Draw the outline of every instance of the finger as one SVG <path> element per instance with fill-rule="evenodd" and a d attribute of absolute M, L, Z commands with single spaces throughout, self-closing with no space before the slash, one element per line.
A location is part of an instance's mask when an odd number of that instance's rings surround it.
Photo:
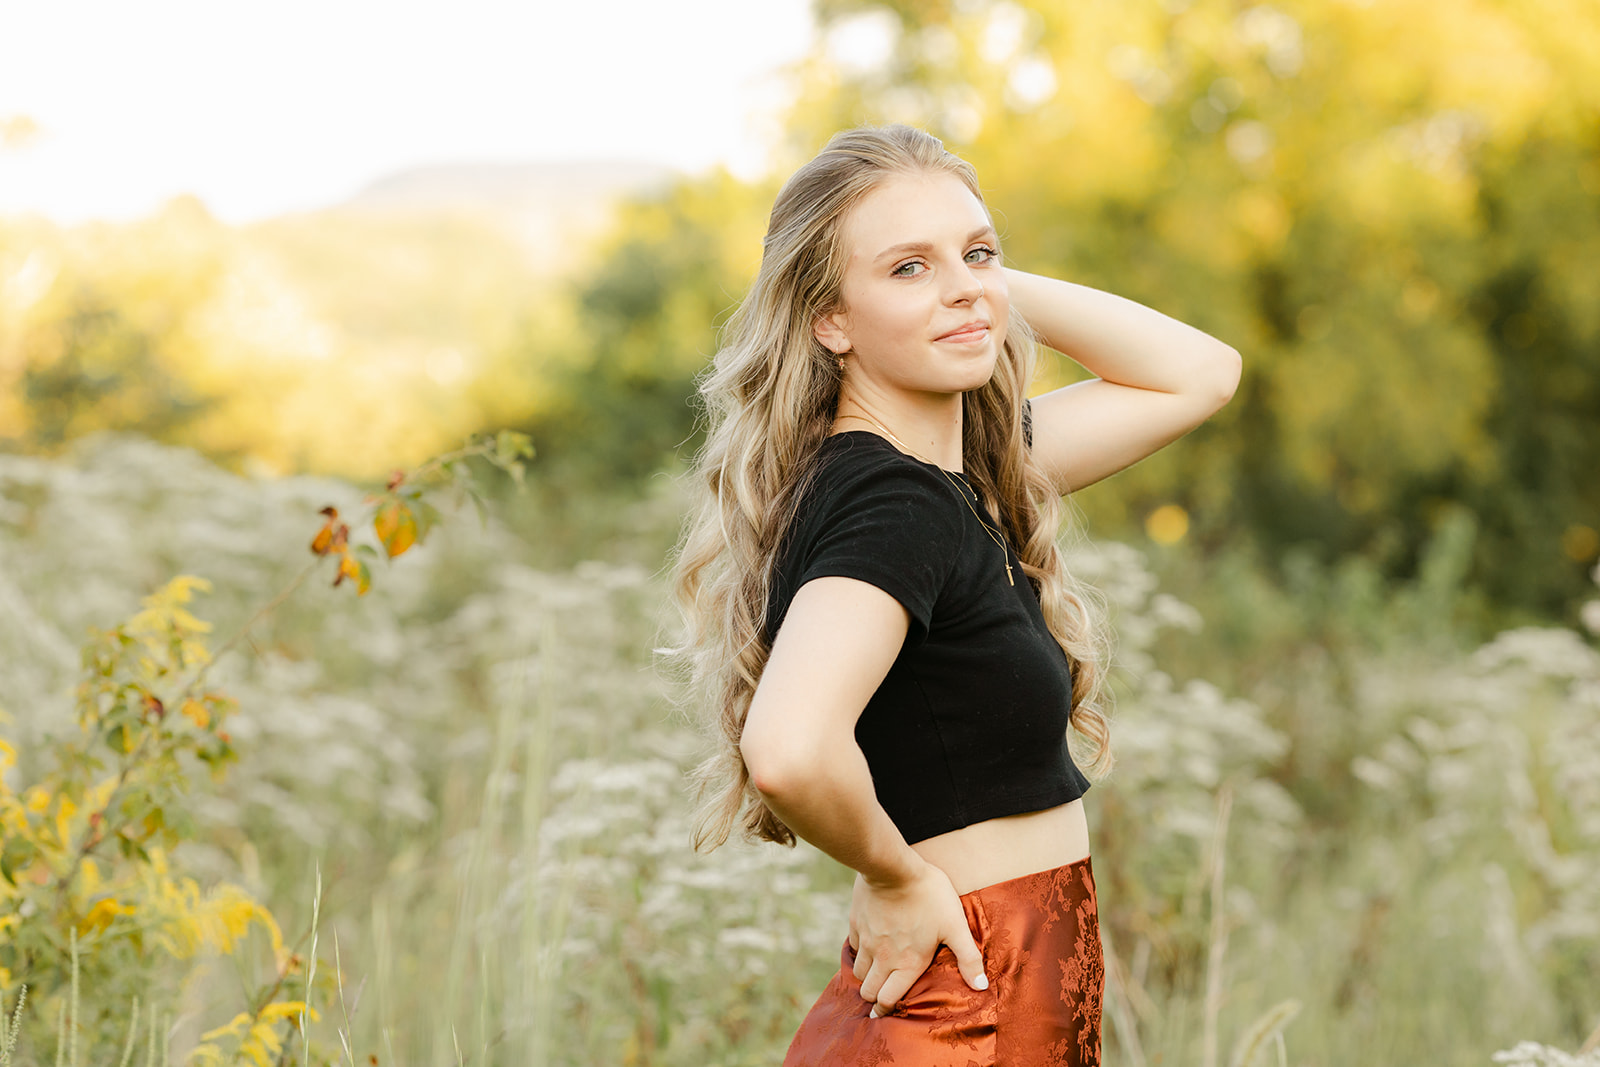
<path fill-rule="evenodd" d="M 887 966 L 876 965 L 863 977 L 860 993 L 862 999 L 869 1001 L 876 1000 L 882 987 L 891 974 L 891 970 Z"/>
<path fill-rule="evenodd" d="M 858 950 L 852 970 L 856 978 L 864 981 L 875 959 L 868 949 Z"/>
<path fill-rule="evenodd" d="M 900 1000 L 910 988 L 920 974 L 909 969 L 903 968 L 891 973 L 877 992 L 871 1017 L 880 1017 L 894 1011 Z"/>
<path fill-rule="evenodd" d="M 975 990 L 986 990 L 989 985 L 985 970 L 983 957 L 972 936 L 969 928 L 964 923 L 959 931 L 945 942 L 955 955 L 958 968 L 964 980 Z"/>

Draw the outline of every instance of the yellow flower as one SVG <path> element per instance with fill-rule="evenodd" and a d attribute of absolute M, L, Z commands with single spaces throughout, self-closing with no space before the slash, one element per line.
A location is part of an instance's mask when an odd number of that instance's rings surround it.
<path fill-rule="evenodd" d="M 181 710 L 184 715 L 192 720 L 198 728 L 204 729 L 209 725 L 210 715 L 205 705 L 191 697 L 183 703 Z"/>
<path fill-rule="evenodd" d="M 71 838 L 71 824 L 72 816 L 78 811 L 78 806 L 68 797 L 64 795 L 59 795 L 56 822 L 57 839 L 62 848 L 66 848 Z"/>
<path fill-rule="evenodd" d="M 135 914 L 137 909 L 130 905 L 125 905 L 113 898 L 105 898 L 96 903 L 78 927 L 80 932 L 86 934 L 109 926 L 117 916 Z"/>

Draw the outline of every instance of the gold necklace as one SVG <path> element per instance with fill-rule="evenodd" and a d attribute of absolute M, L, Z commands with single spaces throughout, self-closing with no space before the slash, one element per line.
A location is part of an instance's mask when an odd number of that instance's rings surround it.
<path fill-rule="evenodd" d="M 1005 543 L 982 517 L 974 505 L 977 492 L 967 485 L 967 490 L 972 493 L 973 499 L 969 501 L 967 493 L 962 490 L 960 482 L 941 466 L 926 459 L 903 443 L 887 427 L 863 412 L 863 415 L 841 414 L 835 418 L 852 418 L 869 423 L 881 431 L 902 450 L 923 462 L 938 469 L 950 483 L 967 506 L 991 540 L 1001 547 L 1005 560 L 1006 571 L 1009 585 L 1015 586 L 1010 557 L 1010 552 Z"/>

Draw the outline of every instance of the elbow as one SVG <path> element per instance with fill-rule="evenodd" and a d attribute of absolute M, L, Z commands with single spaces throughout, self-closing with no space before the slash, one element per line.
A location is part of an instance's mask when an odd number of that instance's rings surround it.
<path fill-rule="evenodd" d="M 741 753 L 753 786 L 765 798 L 776 798 L 791 794 L 807 776 L 805 768 L 792 754 L 768 751 L 761 746 L 741 745 Z"/>
<path fill-rule="evenodd" d="M 1215 357 L 1216 369 L 1211 379 L 1210 389 L 1216 411 L 1228 404 L 1235 394 L 1242 375 L 1242 355 L 1231 346 L 1219 343 L 1219 348 Z"/>
<path fill-rule="evenodd" d="M 779 798 L 791 796 L 819 776 L 814 745 L 806 744 L 799 738 L 776 736 L 752 731 L 747 728 L 741 739 L 740 752 L 753 786 L 765 798 Z"/>
<path fill-rule="evenodd" d="M 751 783 L 763 799 L 769 801 L 783 796 L 792 791 L 792 784 L 797 778 L 789 769 L 764 762 L 754 764 L 747 755 L 745 759 L 750 776 Z"/>

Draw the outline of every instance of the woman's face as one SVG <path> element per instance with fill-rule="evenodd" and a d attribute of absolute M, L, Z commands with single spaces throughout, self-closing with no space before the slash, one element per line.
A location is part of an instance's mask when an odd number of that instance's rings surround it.
<path fill-rule="evenodd" d="M 1009 310 L 1008 290 L 998 253 L 998 239 L 985 208 L 960 179 L 946 172 L 893 175 L 862 200 L 843 221 L 842 239 L 847 258 L 839 310 L 817 320 L 816 337 L 834 352 L 847 352 L 847 381 L 875 392 L 953 394 L 981 387 L 991 377 L 1005 337 Z"/>

